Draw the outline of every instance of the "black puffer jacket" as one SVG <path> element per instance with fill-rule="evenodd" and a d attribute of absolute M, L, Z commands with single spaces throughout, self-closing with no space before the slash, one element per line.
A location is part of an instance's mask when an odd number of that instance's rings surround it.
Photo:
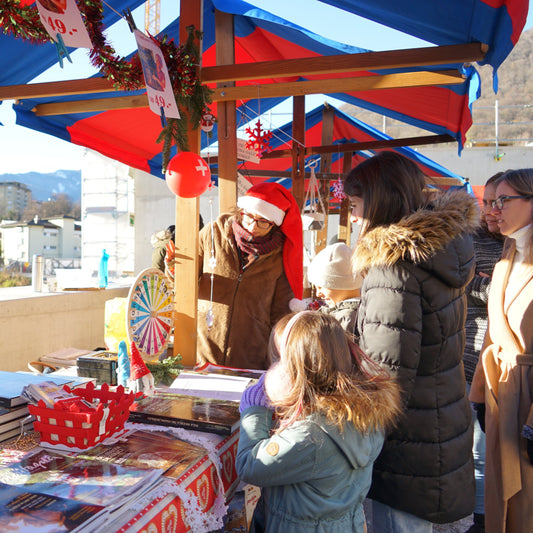
<path fill-rule="evenodd" d="M 422 209 L 390 226 L 377 228 L 367 233 L 358 243 L 354 253 L 354 269 L 364 274 L 358 321 L 361 348 L 374 360 L 391 371 L 402 387 L 405 410 L 395 429 L 388 435 L 383 449 L 374 467 L 372 487 L 368 497 L 435 523 L 447 523 L 469 515 L 474 509 L 474 481 L 472 457 L 472 433 L 470 407 L 466 395 L 462 357 L 465 341 L 464 327 L 466 312 L 465 288 L 473 276 L 474 253 L 471 235 L 478 225 L 479 211 L 475 199 L 462 191 L 440 196 L 430 208 Z"/>

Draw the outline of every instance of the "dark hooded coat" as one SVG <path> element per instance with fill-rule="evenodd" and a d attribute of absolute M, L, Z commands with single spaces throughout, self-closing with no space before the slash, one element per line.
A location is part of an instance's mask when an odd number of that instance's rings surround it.
<path fill-rule="evenodd" d="M 393 374 L 401 386 L 404 411 L 396 427 L 387 437 L 383 449 L 374 466 L 373 481 L 369 497 L 395 508 L 435 523 L 453 522 L 472 513 L 474 506 L 474 480 L 472 454 L 472 430 L 470 406 L 466 394 L 462 357 L 465 343 L 466 287 L 472 278 L 474 269 L 474 252 L 471 235 L 478 225 L 479 211 L 475 198 L 462 191 L 440 195 L 429 207 L 421 209 L 394 224 L 373 229 L 360 238 L 354 253 L 354 270 L 364 275 L 358 318 L 360 346 L 366 354 Z"/>

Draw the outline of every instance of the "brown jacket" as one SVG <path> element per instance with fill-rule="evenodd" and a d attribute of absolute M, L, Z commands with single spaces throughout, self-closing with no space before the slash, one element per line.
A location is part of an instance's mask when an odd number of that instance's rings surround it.
<path fill-rule="evenodd" d="M 527 455 L 525 438 L 520 436 L 524 423 L 533 427 L 532 401 L 533 387 L 533 265 L 529 267 L 528 272 L 520 281 L 521 289 L 513 300 L 504 307 L 504 296 L 515 251 L 513 240 L 501 261 L 495 265 L 489 297 L 489 328 L 485 342 L 486 348 L 474 375 L 470 397 L 473 402 L 486 403 L 486 438 L 485 501 L 486 517 L 485 526 L 487 533 L 522 533 L 533 525 L 533 468 Z"/>
<path fill-rule="evenodd" d="M 232 230 L 233 215 L 223 213 L 215 222 L 204 227 L 200 233 L 199 258 L 200 274 L 198 300 L 198 339 L 197 362 L 208 362 L 240 368 L 267 369 L 267 347 L 271 330 L 276 321 L 289 312 L 289 302 L 293 294 L 283 269 L 282 247 L 259 258 L 242 272 L 240 272 L 237 248 Z M 211 264 L 212 236 L 211 227 L 213 227 L 214 253 L 216 264 L 214 271 L 212 306 L 214 318 L 213 326 L 209 329 L 207 325 L 207 313 L 211 306 Z"/>

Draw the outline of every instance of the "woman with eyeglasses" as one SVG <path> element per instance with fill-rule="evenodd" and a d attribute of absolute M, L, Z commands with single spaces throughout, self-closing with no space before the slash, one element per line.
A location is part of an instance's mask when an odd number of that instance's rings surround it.
<path fill-rule="evenodd" d="M 465 324 L 466 340 L 463 361 L 468 392 L 470 389 L 472 380 L 481 351 L 488 324 L 488 312 L 487 305 L 492 273 L 495 265 L 501 258 L 503 243 L 503 237 L 500 233 L 497 218 L 493 212 L 492 202 L 496 199 L 496 181 L 504 172 L 499 172 L 488 179 L 485 184 L 483 194 L 482 203 L 481 226 L 473 236 L 475 259 L 475 274 L 473 279 L 467 287 L 467 315 Z M 476 505 L 474 509 L 473 524 L 465 533 L 483 533 L 485 516 L 484 505 L 485 436 L 479 422 L 475 408 L 472 413 L 474 428 L 473 454 L 476 484 Z"/>
<path fill-rule="evenodd" d="M 245 196 L 239 197 L 236 212 L 222 214 L 211 224 L 206 225 L 200 233 L 199 252 L 198 328 L 197 363 L 208 362 L 231 367 L 250 369 L 268 369 L 267 349 L 271 329 L 278 320 L 290 311 L 288 302 L 295 297 L 301 299 L 303 291 L 303 235 L 301 217 L 297 203 L 289 190 L 277 183 L 261 183 L 250 188 Z"/>
<path fill-rule="evenodd" d="M 496 197 L 492 203 L 492 212 L 497 218 L 501 233 L 506 237 L 501 261 L 496 264 L 492 279 L 488 304 L 489 326 L 485 339 L 482 359 L 476 368 L 470 396 L 471 401 L 485 406 L 477 412 L 484 417 L 486 436 L 485 489 L 485 530 L 489 533 L 519 533 L 531 530 L 533 522 L 533 231 L 533 169 L 509 170 L 496 181 Z"/>

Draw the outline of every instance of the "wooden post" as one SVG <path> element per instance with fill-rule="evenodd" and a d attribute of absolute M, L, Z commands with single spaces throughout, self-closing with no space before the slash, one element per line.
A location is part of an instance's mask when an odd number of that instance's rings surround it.
<path fill-rule="evenodd" d="M 305 170 L 305 96 L 294 96 L 293 99 L 292 150 L 292 193 L 295 198 L 300 210 L 302 209 L 305 196 L 304 188 Z"/>
<path fill-rule="evenodd" d="M 323 228 L 317 231 L 315 237 L 315 252 L 317 253 L 327 246 L 327 240 L 329 216 L 330 179 L 321 181 L 321 189 L 320 193 L 325 210 L 325 218 Z M 333 140 L 334 111 L 327 103 L 324 107 L 322 119 L 322 132 L 321 141 L 322 145 L 331 145 Z M 321 155 L 321 171 L 327 173 L 331 172 L 331 153 Z"/>
<path fill-rule="evenodd" d="M 348 198 L 344 198 L 340 206 L 339 229 L 338 236 L 340 240 L 345 242 L 349 246 L 351 246 L 351 220 L 350 222 L 351 208 L 350 203 Z M 347 173 L 351 170 L 352 160 L 352 152 L 348 152 L 344 154 L 343 163 L 343 181 Z"/>
<path fill-rule="evenodd" d="M 199 198 L 176 198 L 176 248 L 174 318 L 174 355 L 181 354 L 182 362 L 185 366 L 193 366 L 196 362 L 198 278 L 198 262 Z M 180 44 L 185 43 L 187 36 L 187 27 L 193 25 L 197 30 L 202 31 L 203 0 L 180 0 L 180 25 L 179 32 Z M 184 110 L 180 109 L 182 120 L 188 120 L 188 139 L 189 151 L 200 154 L 200 128 L 193 129 Z M 197 44 L 201 56 L 201 42 Z"/>
<path fill-rule="evenodd" d="M 236 101 L 224 101 L 218 103 L 218 141 L 219 145 L 218 168 L 219 209 L 221 213 L 226 212 L 237 204 L 237 152 L 236 129 Z M 216 60 L 218 65 L 232 65 L 235 61 L 234 38 L 234 22 L 233 15 L 215 10 Z M 217 84 L 217 88 L 234 87 L 236 82 L 228 81 Z"/>

